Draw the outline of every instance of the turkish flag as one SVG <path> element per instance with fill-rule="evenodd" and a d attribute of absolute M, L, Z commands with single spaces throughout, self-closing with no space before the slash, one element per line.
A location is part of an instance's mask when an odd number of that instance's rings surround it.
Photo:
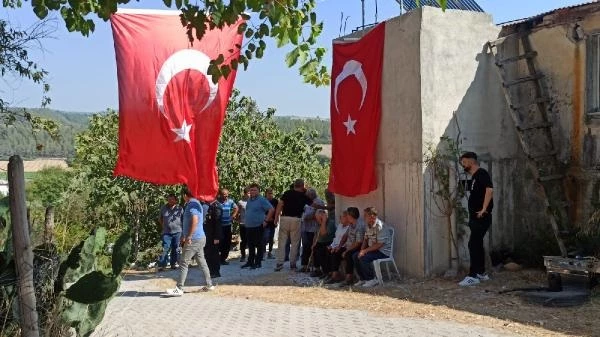
<path fill-rule="evenodd" d="M 332 141 L 332 155 L 329 184 L 330 191 L 345 196 L 354 196 L 369 193 L 377 188 L 377 182 L 375 166 L 376 160 L 376 149 L 381 117 L 381 96 L 385 23 L 380 23 L 359 40 L 355 42 L 345 43 L 333 43 L 333 57 L 330 114 Z"/>
<path fill-rule="evenodd" d="M 202 40 L 190 43 L 177 11 L 144 11 L 119 11 L 111 17 L 116 56 L 119 91 L 119 152 L 114 174 L 158 184 L 186 184 L 196 197 L 207 200 L 213 200 L 218 190 L 218 178 L 216 166 L 217 150 L 226 108 L 232 89 L 236 73 L 232 72 L 226 79 L 222 77 L 215 85 L 207 72 L 210 62 L 222 54 L 226 60 L 224 64 L 238 58 L 242 37 L 238 32 L 238 27 L 241 22 L 223 29 L 207 31 Z"/>

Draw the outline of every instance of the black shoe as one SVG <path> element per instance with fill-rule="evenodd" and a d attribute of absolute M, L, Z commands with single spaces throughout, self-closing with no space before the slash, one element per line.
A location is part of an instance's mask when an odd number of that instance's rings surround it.
<path fill-rule="evenodd" d="M 221 261 L 221 265 L 229 265 L 229 262 L 225 261 Z"/>
<path fill-rule="evenodd" d="M 221 277 L 220 273 L 215 273 L 217 274 L 213 274 L 209 275 L 211 276 L 211 278 L 215 279 L 213 278 L 217 278 Z"/>
<path fill-rule="evenodd" d="M 243 255 L 240 259 L 240 263 L 246 262 L 246 257 L 244 256 Z"/>
<path fill-rule="evenodd" d="M 322 274 L 319 278 L 322 279 L 326 280 L 325 281 L 330 277 L 326 274 Z"/>
<path fill-rule="evenodd" d="M 268 254 L 267 258 L 270 259 L 275 259 L 275 258 L 272 253 L 268 253 Z"/>
<path fill-rule="evenodd" d="M 240 267 L 243 269 L 248 268 L 252 268 L 253 266 L 252 264 L 248 263 L 245 264 Z"/>
<path fill-rule="evenodd" d="M 254 269 L 261 268 L 262 268 L 262 265 L 263 264 L 259 263 L 254 265 Z"/>
<path fill-rule="evenodd" d="M 278 272 L 282 270 L 283 268 L 283 264 L 277 264 L 274 270 L 276 272 Z"/>
<path fill-rule="evenodd" d="M 310 277 L 317 277 L 321 278 L 319 277 L 323 276 L 323 273 L 320 271 L 314 271 L 310 273 Z"/>

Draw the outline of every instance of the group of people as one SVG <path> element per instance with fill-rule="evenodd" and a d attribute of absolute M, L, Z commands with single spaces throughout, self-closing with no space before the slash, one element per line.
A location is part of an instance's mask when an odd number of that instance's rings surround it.
<path fill-rule="evenodd" d="M 337 224 L 335 216 L 335 197 L 326 190 L 325 201 L 321 200 L 314 189 L 305 187 L 303 179 L 297 179 L 279 199 L 274 198 L 273 189 L 267 189 L 264 196 L 260 195 L 259 184 L 252 184 L 245 189 L 240 201 L 236 203 L 225 189 L 220 190 L 218 197 L 210 203 L 203 203 L 196 199 L 188 189 L 183 191 L 185 207 L 178 206 L 176 195 L 170 194 L 167 198 L 167 203 L 162 207 L 159 221 L 163 230 L 163 252 L 159 261 L 159 270 L 165 268 L 169 262 L 174 270 L 178 260 L 180 273 L 176 288 L 167 290 L 168 295 L 181 297 L 190 262 L 195 258 L 202 271 L 206 281 L 205 291 L 214 289 L 212 279 L 220 276 L 220 265 L 228 265 L 229 254 L 232 247 L 232 224 L 235 219 L 239 224 L 240 244 L 242 268 L 256 269 L 262 267 L 262 261 L 266 258 L 276 258 L 275 272 L 283 270 L 285 261 L 289 261 L 289 270 L 308 273 L 312 276 L 322 278 L 326 284 L 350 285 L 372 287 L 378 284 L 372 261 L 392 256 L 393 228 L 384 224 L 374 207 L 364 208 L 362 218 L 358 208 L 352 207 L 343 210 Z M 469 275 L 458 284 L 462 286 L 474 285 L 489 278 L 485 271 L 483 239 L 491 224 L 491 212 L 493 207 L 491 179 L 487 171 L 479 167 L 476 154 L 469 152 L 462 155 L 460 159 L 461 165 L 472 177 L 469 200 L 469 225 L 471 232 L 469 243 L 471 266 Z M 277 258 L 272 254 L 275 230 L 279 226 Z M 300 259 L 300 269 L 296 264 Z M 179 256 L 180 243 L 182 248 Z"/>

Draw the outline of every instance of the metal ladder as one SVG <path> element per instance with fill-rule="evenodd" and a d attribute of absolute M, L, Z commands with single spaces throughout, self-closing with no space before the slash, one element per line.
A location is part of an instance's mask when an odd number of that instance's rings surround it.
<path fill-rule="evenodd" d="M 527 32 L 518 32 L 488 43 L 489 48 L 494 56 L 497 71 L 502 82 L 502 86 L 505 97 L 510 109 L 510 115 L 515 125 L 521 146 L 527 156 L 535 178 L 539 185 L 549 219 L 562 256 L 567 257 L 567 249 L 563 240 L 563 235 L 570 232 L 569 205 L 565 188 L 565 166 L 559 161 L 552 133 L 553 122 L 548 118 L 550 99 L 546 92 L 544 84 L 544 75 L 536 69 L 535 62 L 538 53 L 533 50 Z M 506 52 L 512 47 L 516 48 L 516 53 Z M 526 76 L 518 75 L 524 72 L 519 69 L 525 70 Z"/>

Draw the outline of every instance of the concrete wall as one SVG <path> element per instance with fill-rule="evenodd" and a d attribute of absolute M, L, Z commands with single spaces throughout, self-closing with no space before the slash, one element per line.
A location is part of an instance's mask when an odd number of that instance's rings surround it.
<path fill-rule="evenodd" d="M 488 41 L 497 38 L 499 31 L 488 14 L 449 10 L 445 12 L 428 6 L 387 22 L 383 82 L 383 109 L 378 148 L 377 170 L 380 183 L 378 189 L 368 195 L 355 198 L 337 197 L 338 211 L 350 206 L 357 206 L 362 209 L 368 206 L 375 206 L 380 210 L 381 218 L 396 228 L 396 242 L 395 257 L 403 274 L 419 277 L 442 273 L 451 267 L 452 250 L 450 244 L 450 232 L 445 218 L 436 210 L 430 172 L 424 164 L 424 154 L 428 146 L 438 147 L 441 135 L 459 139 L 462 149 L 476 151 L 484 157 L 484 165 L 491 171 L 497 188 L 495 194 L 507 198 L 498 203 L 500 209 L 494 213 L 494 222 L 498 229 L 490 235 L 491 247 L 513 244 L 514 206 L 521 195 L 513 191 L 515 175 L 525 172 L 524 166 L 518 164 L 522 155 L 492 60 L 485 47 Z M 460 253 L 463 263 L 468 263 L 466 245 L 468 231 L 462 223 L 454 229 L 460 238 Z M 461 131 L 459 136 L 457 124 Z"/>
<path fill-rule="evenodd" d="M 379 180 L 378 189 L 370 194 L 354 198 L 338 197 L 336 201 L 337 212 L 350 206 L 355 206 L 362 210 L 371 205 L 379 210 L 381 218 L 396 229 L 395 246 L 395 258 L 402 273 L 418 276 L 424 276 L 424 261 L 423 202 L 423 182 L 421 158 L 420 77 L 420 51 L 419 46 L 421 19 L 421 11 L 415 11 L 401 17 L 390 20 L 386 23 L 386 40 L 384 52 L 384 60 L 381 125 L 377 149 L 377 173 Z"/>

